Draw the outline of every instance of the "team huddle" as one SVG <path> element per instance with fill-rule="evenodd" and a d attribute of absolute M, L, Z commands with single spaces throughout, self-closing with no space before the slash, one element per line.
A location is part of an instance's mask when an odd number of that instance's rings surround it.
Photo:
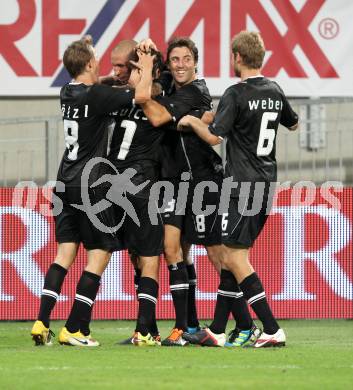
<path fill-rule="evenodd" d="M 66 149 L 59 168 L 53 201 L 56 235 L 58 246 L 56 258 L 46 273 L 38 317 L 30 333 L 36 345 L 51 345 L 53 333 L 50 328 L 50 315 L 55 305 L 68 270 L 75 260 L 81 242 L 87 252 L 87 264 L 77 285 L 75 298 L 70 314 L 58 337 L 60 344 L 94 347 L 100 343 L 91 336 L 90 324 L 93 305 L 100 285 L 100 280 L 113 252 L 127 249 L 135 271 L 134 279 L 138 304 L 137 322 L 132 337 L 120 343 L 140 346 L 185 346 L 189 344 L 236 347 L 251 346 L 255 348 L 285 346 L 286 337 L 273 315 L 260 280 L 249 261 L 249 250 L 265 225 L 272 198 L 269 184 L 276 181 L 275 139 L 279 123 L 293 131 L 297 128 L 298 118 L 278 84 L 260 75 L 265 52 L 264 42 L 258 33 L 243 31 L 234 37 L 232 44 L 232 65 L 241 82 L 229 87 L 221 98 L 216 113 L 212 114 L 212 99 L 204 80 L 197 78 L 198 51 L 193 41 L 185 37 L 176 37 L 168 43 L 165 61 L 150 38 L 139 43 L 132 40 L 121 41 L 111 52 L 113 72 L 112 76 L 100 77 L 98 59 L 90 38 L 86 37 L 69 45 L 63 56 L 64 65 L 73 80 L 61 89 L 60 100 L 64 124 Z M 197 316 L 195 297 L 197 276 L 189 252 L 192 244 L 203 245 L 211 262 L 220 276 L 214 318 L 209 327 L 201 328 Z M 175 324 L 168 337 L 161 339 L 156 320 L 156 305 L 158 297 L 160 257 L 163 253 L 168 267 L 170 290 L 175 311 Z M 227 138 L 225 170 L 219 156 L 211 146 L 222 143 Z M 230 312 L 237 322 L 227 338 L 225 332 Z M 259 329 L 252 320 L 248 306 L 252 307 L 263 327 Z M 245 211 L 256 204 L 258 211 L 252 214 Z M 89 199 L 89 207 L 84 204 L 83 198 Z"/>

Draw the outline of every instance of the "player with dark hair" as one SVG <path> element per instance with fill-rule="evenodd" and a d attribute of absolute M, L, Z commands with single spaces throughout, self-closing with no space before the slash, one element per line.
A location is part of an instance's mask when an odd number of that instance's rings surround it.
<path fill-rule="evenodd" d="M 276 181 L 277 172 L 275 153 L 275 142 L 279 123 L 291 130 L 296 130 L 298 123 L 298 117 L 291 107 L 279 85 L 261 75 L 261 69 L 265 53 L 264 43 L 259 33 L 243 31 L 234 37 L 232 44 L 232 58 L 236 76 L 241 77 L 241 82 L 231 86 L 226 90 L 220 101 L 214 121 L 209 127 L 196 118 L 188 115 L 179 121 L 178 128 L 191 127 L 202 139 L 210 144 L 218 144 L 227 136 L 226 157 L 226 177 L 232 177 L 238 185 L 232 188 L 228 212 L 228 221 L 226 234 L 223 238 L 224 250 L 222 264 L 221 279 L 218 291 L 214 319 L 210 327 L 202 330 L 193 335 L 188 335 L 187 339 L 192 343 L 211 346 L 224 346 L 226 326 L 233 302 L 233 296 L 238 283 L 248 302 L 263 325 L 263 332 L 252 345 L 256 348 L 284 346 L 286 339 L 284 332 L 277 323 L 268 304 L 262 283 L 249 261 L 249 250 L 260 233 L 268 217 L 267 208 L 272 202 L 269 184 Z M 252 216 L 245 212 L 256 204 L 259 206 L 259 212 Z M 244 191 L 247 182 L 251 184 L 250 191 Z"/>
<path fill-rule="evenodd" d="M 189 196 L 186 205 L 185 215 L 176 202 L 178 190 L 183 186 L 189 186 L 189 194 L 193 194 L 198 185 L 205 181 L 213 181 L 218 187 L 222 184 L 223 174 L 222 161 L 216 152 L 208 145 L 192 133 L 179 134 L 170 130 L 163 140 L 162 172 L 163 177 L 173 182 L 175 187 L 174 198 L 169 201 L 168 206 L 163 213 L 165 229 L 164 252 L 168 266 L 170 287 L 176 315 L 175 326 L 169 336 L 161 344 L 167 346 L 181 346 L 186 345 L 183 335 L 184 331 L 195 332 L 199 329 L 195 302 L 196 276 L 194 264 L 188 255 L 191 244 L 201 244 L 205 246 L 210 259 L 217 269 L 220 261 L 222 215 L 217 214 L 219 198 L 219 192 L 205 191 L 203 202 L 207 205 L 215 206 L 216 210 L 210 216 L 202 213 L 195 215 L 192 211 L 193 197 Z M 160 126 L 170 122 L 177 121 L 185 114 L 192 112 L 200 118 L 205 111 L 211 110 L 212 101 L 204 80 L 197 79 L 197 72 L 198 50 L 193 41 L 186 37 L 178 37 L 169 42 L 167 53 L 167 63 L 173 78 L 174 88 L 168 96 L 156 101 L 151 100 L 142 105 L 146 115 L 155 126 Z M 251 329 L 253 323 L 242 295 L 239 290 L 236 306 L 240 306 L 237 312 L 243 329 Z"/>
<path fill-rule="evenodd" d="M 136 211 L 136 215 L 139 221 L 139 225 L 130 218 L 126 218 L 121 228 L 121 232 L 135 267 L 135 280 L 139 305 L 138 316 L 134 336 L 123 343 L 131 343 L 137 346 L 149 346 L 160 345 L 160 338 L 157 326 L 155 313 L 158 293 L 159 256 L 163 251 L 163 222 L 159 214 L 157 201 L 154 206 L 154 214 L 158 216 L 156 224 L 152 223 L 150 218 L 151 206 L 149 202 L 150 188 L 160 178 L 160 168 L 159 151 L 164 132 L 160 129 L 155 128 L 144 115 L 142 109 L 138 104 L 129 110 L 121 109 L 114 113 L 116 126 L 121 129 L 114 134 L 109 155 L 109 159 L 120 173 L 133 169 L 135 174 L 132 178 L 132 183 L 138 186 L 148 183 L 142 190 L 135 194 L 129 194 L 128 198 Z M 153 50 L 154 62 L 152 77 L 157 79 L 164 66 L 162 54 Z M 134 49 L 129 57 L 136 61 Z"/>
<path fill-rule="evenodd" d="M 117 127 L 128 125 L 135 121 L 137 127 L 130 146 L 125 158 L 119 157 L 120 149 L 127 146 L 124 134 L 129 135 L 129 130 L 125 129 L 120 135 L 116 134 L 113 138 L 109 157 L 116 168 L 121 171 L 130 167 L 139 171 L 140 182 L 142 177 L 149 177 L 156 181 L 156 173 L 160 171 L 159 164 L 156 160 L 156 152 L 159 147 L 160 140 L 163 134 L 160 130 L 156 132 L 146 120 L 146 118 L 141 119 L 131 118 L 132 113 L 125 110 L 113 113 L 117 123 Z M 159 227 L 151 227 L 150 220 L 144 222 L 149 229 L 143 230 L 139 229 L 134 223 L 129 224 L 125 223 L 120 233 L 125 231 L 128 245 L 130 259 L 134 268 L 134 283 L 138 299 L 139 291 L 139 285 L 141 277 L 141 269 L 146 259 L 139 260 L 138 253 L 145 251 L 147 242 L 144 237 L 150 233 L 156 237 L 160 236 Z M 136 49 L 137 49 L 137 42 L 133 40 L 123 40 L 114 48 L 111 54 L 111 59 L 113 70 L 113 81 L 112 85 L 119 87 L 124 87 L 128 86 L 129 79 L 132 68 L 130 62 L 138 60 Z M 160 337 L 155 317 L 155 306 L 151 311 L 153 319 L 151 324 L 149 324 L 149 333 L 153 337 L 147 336 L 146 332 L 142 329 L 144 337 L 137 337 L 139 333 L 135 330 L 133 336 L 119 342 L 118 344 L 127 345 L 136 343 L 136 345 L 151 345 L 160 344 Z M 154 56 L 152 74 L 155 82 L 165 67 L 162 54 L 154 49 L 154 43 L 150 42 L 151 51 Z M 138 210 L 144 210 L 142 217 L 146 219 L 147 215 L 147 207 L 144 209 L 139 206 L 140 203 L 146 203 L 148 191 L 151 185 L 141 193 L 137 194 L 137 200 L 133 195 L 133 204 L 137 206 Z M 152 83 L 152 96 L 159 95 L 162 91 L 159 83 Z M 141 240 L 142 244 L 137 250 L 133 250 L 134 247 L 139 246 L 136 242 L 131 244 L 133 238 L 138 241 Z M 112 78 L 108 76 L 101 81 L 111 83 Z M 140 163 L 136 167 L 136 162 L 140 159 Z M 157 251 L 159 255 L 159 244 L 157 244 Z M 156 277 L 152 278 L 158 283 Z M 151 166 L 155 167 L 151 172 Z M 142 50 L 147 49 L 140 46 Z M 142 214 L 138 211 L 139 216 Z"/>
<path fill-rule="evenodd" d="M 53 195 L 53 211 L 60 210 L 55 216 L 56 237 L 58 248 L 55 260 L 46 273 L 39 312 L 38 319 L 34 324 L 31 333 L 36 345 L 50 345 L 52 333 L 49 327 L 50 316 L 61 290 L 67 271 L 75 260 L 81 241 L 87 251 L 87 264 L 77 285 L 75 300 L 68 319 L 59 336 L 59 343 L 87 347 L 99 346 L 99 343 L 91 338 L 88 326 L 94 301 L 99 288 L 101 276 L 110 258 L 112 251 L 120 249 L 121 245 L 117 237 L 103 232 L 93 224 L 86 213 L 73 205 L 82 203 L 81 190 L 86 191 L 93 202 L 98 200 L 92 188 L 81 188 L 81 179 L 85 165 L 94 157 L 103 157 L 107 155 L 111 133 L 114 129 L 114 122 L 108 114 L 123 107 L 130 107 L 135 103 L 141 103 L 150 97 L 152 56 L 142 54 L 138 65 L 143 76 L 135 89 L 117 89 L 98 84 L 99 63 L 93 47 L 84 39 L 70 44 L 64 53 L 63 62 L 73 81 L 65 85 L 60 91 L 60 100 L 64 123 L 66 149 L 59 168 L 56 188 Z M 91 184 L 99 178 L 99 168 L 90 172 L 89 180 Z"/>

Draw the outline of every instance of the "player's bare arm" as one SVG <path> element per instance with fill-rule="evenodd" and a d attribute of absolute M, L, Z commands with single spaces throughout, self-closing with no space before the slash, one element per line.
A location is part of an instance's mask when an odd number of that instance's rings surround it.
<path fill-rule="evenodd" d="M 208 125 L 198 118 L 194 117 L 190 115 L 186 115 L 179 121 L 178 126 L 178 130 L 182 132 L 185 127 L 191 127 L 193 130 L 202 140 L 211 145 L 216 145 L 220 144 L 223 140 L 223 138 L 212 134 L 208 129 Z"/>
<path fill-rule="evenodd" d="M 158 127 L 163 125 L 173 120 L 172 116 L 171 115 L 165 107 L 160 104 L 156 101 L 151 99 L 141 104 L 142 110 L 143 108 L 144 113 L 148 119 L 154 127 Z"/>
<path fill-rule="evenodd" d="M 212 123 L 214 119 L 215 115 L 212 111 L 205 111 L 202 116 L 201 118 L 202 122 L 203 122 L 208 125 Z"/>
<path fill-rule="evenodd" d="M 201 119 L 202 122 L 208 125 L 209 125 L 213 122 L 215 115 L 213 112 L 209 111 L 205 111 L 202 116 Z M 188 126 L 189 127 L 181 127 L 183 128 L 178 130 L 180 131 L 185 132 L 193 132 L 193 131 L 192 127 Z M 193 114 L 189 114 L 189 115 L 194 116 Z"/>
<path fill-rule="evenodd" d="M 141 74 L 141 78 L 136 86 L 135 93 L 135 104 L 141 104 L 147 102 L 151 98 L 152 80 L 153 56 L 144 53 L 139 51 L 138 56 L 139 54 L 139 61 L 135 62 L 131 61 L 132 65 L 136 66 L 139 70 Z"/>

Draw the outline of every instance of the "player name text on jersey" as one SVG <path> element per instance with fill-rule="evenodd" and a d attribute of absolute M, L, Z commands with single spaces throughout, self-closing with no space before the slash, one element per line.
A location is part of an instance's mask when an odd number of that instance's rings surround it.
<path fill-rule="evenodd" d="M 251 111 L 259 109 L 264 110 L 274 110 L 272 109 L 278 110 L 282 110 L 282 108 L 283 104 L 281 100 L 273 100 L 270 98 L 266 98 L 268 99 L 248 100 L 249 107 Z"/>

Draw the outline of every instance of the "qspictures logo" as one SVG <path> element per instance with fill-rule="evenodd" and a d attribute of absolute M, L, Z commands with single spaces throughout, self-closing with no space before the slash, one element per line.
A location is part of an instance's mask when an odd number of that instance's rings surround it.
<path fill-rule="evenodd" d="M 339 211 L 342 207 L 338 194 L 344 190 L 341 182 L 326 182 L 318 187 L 313 182 L 305 181 L 294 183 L 288 182 L 237 182 L 231 177 L 224 178 L 221 182 L 203 180 L 195 183 L 191 180 L 188 171 L 182 174 L 179 182 L 161 181 L 152 182 L 148 180 L 142 181 L 134 168 L 128 168 L 120 173 L 108 159 L 97 157 L 92 159 L 86 164 L 81 177 L 80 202 L 69 203 L 69 205 L 85 213 L 95 228 L 105 233 L 116 233 L 123 225 L 125 220 L 129 217 L 139 228 L 141 224 L 139 211 L 134 208 L 134 198 L 148 198 L 148 215 L 152 225 L 159 224 L 160 213 L 172 213 L 183 216 L 186 212 L 191 210 L 197 230 L 202 229 L 205 218 L 211 215 L 222 215 L 222 230 L 226 230 L 230 208 L 236 208 L 237 213 L 242 216 L 254 216 L 261 212 L 269 215 L 276 205 L 280 192 L 291 189 L 291 205 L 298 207 L 309 207 L 315 204 L 318 192 L 328 206 Z M 54 181 L 55 191 L 52 195 L 52 209 L 44 205 L 36 205 L 36 199 L 27 197 L 26 206 L 30 208 L 38 207 L 44 216 L 59 215 L 62 211 L 64 206 L 63 201 L 66 190 L 64 183 Z M 39 189 L 34 182 L 20 182 L 14 189 L 12 200 L 13 206 L 24 205 L 24 188 Z M 104 173 L 90 184 L 92 180 L 91 174 L 97 166 L 108 168 L 110 173 Z M 42 187 L 48 200 L 50 196 L 48 187 Z M 216 195 L 212 197 L 212 202 L 208 202 L 210 193 Z"/>

